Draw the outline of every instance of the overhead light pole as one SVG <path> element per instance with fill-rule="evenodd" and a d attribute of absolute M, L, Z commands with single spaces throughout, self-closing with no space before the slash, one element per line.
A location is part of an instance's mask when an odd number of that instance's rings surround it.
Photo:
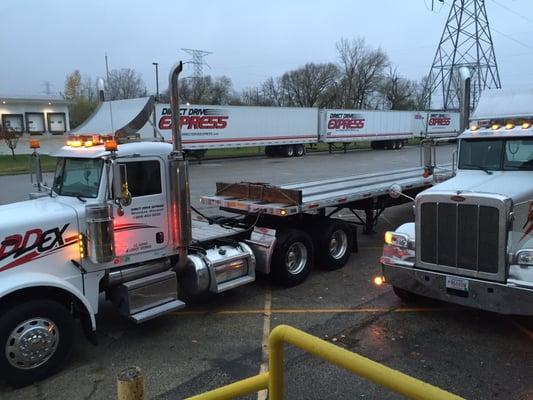
<path fill-rule="evenodd" d="M 156 85 L 156 101 L 159 101 L 159 89 L 158 72 L 158 63 L 156 62 L 152 62 L 152 66 L 153 64 L 155 67 Z"/>

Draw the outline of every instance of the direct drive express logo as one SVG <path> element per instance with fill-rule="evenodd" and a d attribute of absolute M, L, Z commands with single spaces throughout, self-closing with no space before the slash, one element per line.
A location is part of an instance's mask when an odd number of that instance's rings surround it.
<path fill-rule="evenodd" d="M 214 129 L 223 129 L 227 127 L 228 120 L 229 118 L 227 110 L 222 109 L 194 108 L 180 108 L 180 128 L 183 128 L 191 130 Z M 167 130 L 171 128 L 172 124 L 171 111 L 170 107 L 163 108 L 159 122 L 159 129 Z"/>
<path fill-rule="evenodd" d="M 446 114 L 430 114 L 430 117 L 428 122 L 429 126 L 437 126 L 435 127 L 442 126 L 446 126 L 450 125 L 451 121 L 450 115 Z"/>
<path fill-rule="evenodd" d="M 328 129 L 333 130 L 347 130 L 362 129 L 365 123 L 365 119 L 362 114 L 348 113 L 330 113 L 328 121 Z"/>

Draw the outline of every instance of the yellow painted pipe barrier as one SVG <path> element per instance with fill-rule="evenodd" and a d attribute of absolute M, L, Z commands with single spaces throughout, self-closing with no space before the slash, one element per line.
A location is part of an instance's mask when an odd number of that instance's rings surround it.
<path fill-rule="evenodd" d="M 208 392 L 191 397 L 185 400 L 228 400 L 254 393 L 269 388 L 269 373 L 267 372 L 261 374 L 235 382 L 226 386 L 221 387 Z"/>
<path fill-rule="evenodd" d="M 366 358 L 299 330 L 285 325 L 280 325 L 273 329 L 269 337 L 269 367 L 270 371 L 269 400 L 282 400 L 284 391 L 283 380 L 283 344 L 288 343 L 340 367 L 371 381 L 388 388 L 393 391 L 416 400 L 460 400 L 460 397 L 407 375 Z"/>
<path fill-rule="evenodd" d="M 264 373 L 190 398 L 187 400 L 227 400 L 269 388 L 269 400 L 282 400 L 284 392 L 284 379 L 283 366 L 284 362 L 283 349 L 283 343 L 291 344 L 303 350 L 386 388 L 415 400 L 459 400 L 463 398 L 378 363 L 299 330 L 285 325 L 280 325 L 273 329 L 269 337 L 269 372 Z"/>

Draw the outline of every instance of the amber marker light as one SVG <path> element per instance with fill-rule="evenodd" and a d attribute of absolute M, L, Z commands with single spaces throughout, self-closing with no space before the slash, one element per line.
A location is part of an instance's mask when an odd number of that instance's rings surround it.
<path fill-rule="evenodd" d="M 30 148 L 32 149 L 36 149 L 40 148 L 40 145 L 39 140 L 33 139 L 31 140 L 30 141 Z"/>
<path fill-rule="evenodd" d="M 376 286 L 382 286 L 385 281 L 384 277 L 380 276 L 376 276 L 373 281 Z"/>
<path fill-rule="evenodd" d="M 105 150 L 108 151 L 117 151 L 118 147 L 118 146 L 115 140 L 106 140 L 104 144 Z"/>

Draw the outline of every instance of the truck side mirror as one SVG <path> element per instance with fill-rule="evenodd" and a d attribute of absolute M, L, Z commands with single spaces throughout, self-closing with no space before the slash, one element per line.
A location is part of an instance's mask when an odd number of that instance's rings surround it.
<path fill-rule="evenodd" d="M 113 161 L 112 165 L 113 177 L 113 198 L 115 202 L 120 206 L 129 206 L 131 203 L 131 195 L 128 188 L 127 175 L 126 165 Z"/>
<path fill-rule="evenodd" d="M 401 196 L 406 198 L 414 202 L 414 198 L 403 193 L 402 191 L 402 187 L 398 184 L 393 184 L 388 188 L 388 193 L 391 198 L 396 199 L 400 197 Z"/>
<path fill-rule="evenodd" d="M 392 184 L 389 188 L 388 193 L 391 198 L 395 199 L 400 197 L 402 193 L 402 189 L 400 185 L 398 184 Z"/>

